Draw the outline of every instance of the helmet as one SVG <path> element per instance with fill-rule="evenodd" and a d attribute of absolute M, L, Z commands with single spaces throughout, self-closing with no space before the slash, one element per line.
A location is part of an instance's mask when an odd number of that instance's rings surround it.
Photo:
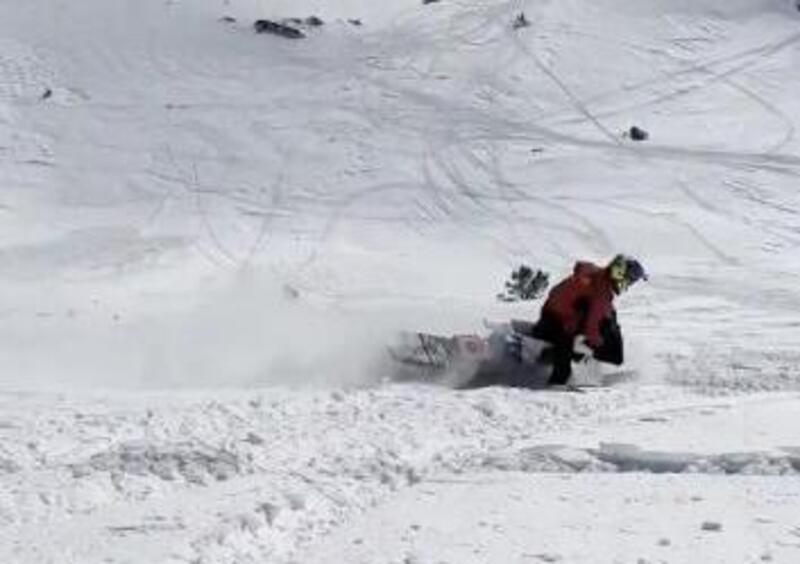
<path fill-rule="evenodd" d="M 632 257 L 621 254 L 617 254 L 611 261 L 607 267 L 607 271 L 615 293 L 619 294 L 641 279 L 647 280 L 648 276 L 640 262 Z"/>

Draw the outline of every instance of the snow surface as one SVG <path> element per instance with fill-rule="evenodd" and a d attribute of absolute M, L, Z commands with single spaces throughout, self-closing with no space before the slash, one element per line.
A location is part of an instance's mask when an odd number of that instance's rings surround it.
<path fill-rule="evenodd" d="M 791 0 L 485 0 L 441 2 L 344 0 L 28 0 L 0 5 L 0 563 L 170 562 L 397 562 L 799 562 L 800 558 L 800 251 L 800 139 L 800 13 Z M 480 332 L 484 320 L 534 316 L 539 305 L 496 303 L 505 275 L 522 261 L 560 277 L 579 258 L 601 261 L 620 251 L 638 255 L 652 276 L 618 301 L 634 381 L 581 394 L 497 389 L 466 391 L 387 383 L 382 346 L 397 329 Z M 305 17 L 315 14 L 327 23 L 298 42 L 252 32 L 255 18 Z M 651 134 L 638 144 L 623 133 L 635 124 Z M 513 30 L 512 21 L 523 10 L 532 26 Z"/>

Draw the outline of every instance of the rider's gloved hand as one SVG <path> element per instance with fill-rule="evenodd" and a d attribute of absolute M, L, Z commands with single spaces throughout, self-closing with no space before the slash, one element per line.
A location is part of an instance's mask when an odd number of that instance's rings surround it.
<path fill-rule="evenodd" d="M 576 340 L 573 347 L 573 359 L 577 361 L 587 361 L 593 357 L 595 347 L 591 346 L 588 341 L 584 336 L 579 336 Z"/>

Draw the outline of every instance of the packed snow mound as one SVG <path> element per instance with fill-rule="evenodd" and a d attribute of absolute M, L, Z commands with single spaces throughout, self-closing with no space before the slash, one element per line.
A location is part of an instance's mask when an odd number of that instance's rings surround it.
<path fill-rule="evenodd" d="M 740 452 L 708 455 L 683 452 L 672 452 L 645 450 L 636 445 L 604 443 L 597 449 L 576 449 L 560 445 L 547 445 L 534 447 L 520 451 L 517 457 L 511 459 L 495 458 L 486 461 L 486 467 L 508 471 L 568 473 L 573 472 L 646 472 L 657 474 L 670 473 L 770 475 L 800 475 L 800 459 L 795 448 L 780 454 Z"/>

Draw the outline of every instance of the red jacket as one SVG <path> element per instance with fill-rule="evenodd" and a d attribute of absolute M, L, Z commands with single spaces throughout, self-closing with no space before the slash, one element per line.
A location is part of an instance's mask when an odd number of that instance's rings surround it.
<path fill-rule="evenodd" d="M 592 263 L 579 261 L 575 264 L 573 274 L 552 288 L 542 308 L 542 313 L 559 320 L 565 333 L 575 336 L 581 334 L 585 335 L 589 345 L 594 347 L 601 345 L 600 325 L 602 321 L 613 313 L 614 291 L 606 270 Z"/>

